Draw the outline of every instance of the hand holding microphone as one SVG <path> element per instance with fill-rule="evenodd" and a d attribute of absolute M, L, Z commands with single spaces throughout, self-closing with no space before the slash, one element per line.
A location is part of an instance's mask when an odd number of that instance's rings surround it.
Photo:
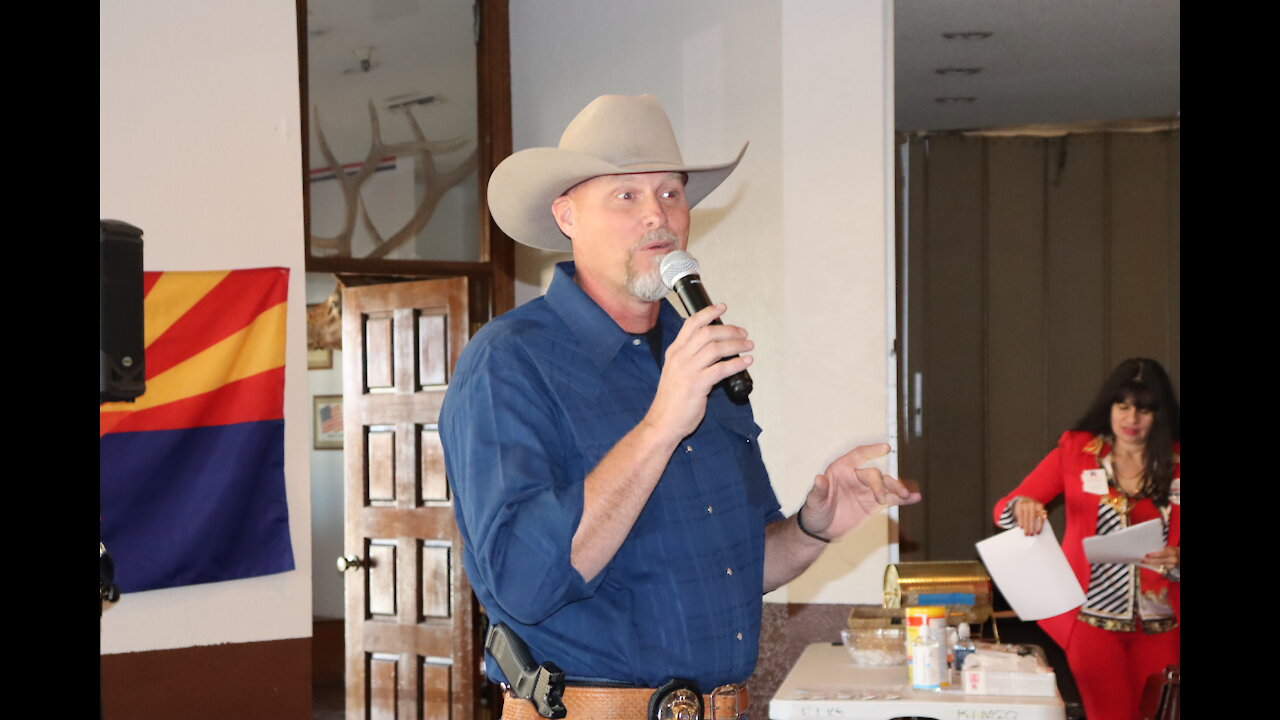
<path fill-rule="evenodd" d="M 676 250 L 665 255 L 659 265 L 664 284 L 677 293 L 686 311 L 690 315 L 712 305 L 711 301 L 701 281 L 699 264 L 688 252 Z M 748 372 L 744 370 L 720 381 L 732 403 L 741 405 L 746 403 L 753 388 L 753 382 Z M 718 317 L 710 324 L 722 324 Z"/>

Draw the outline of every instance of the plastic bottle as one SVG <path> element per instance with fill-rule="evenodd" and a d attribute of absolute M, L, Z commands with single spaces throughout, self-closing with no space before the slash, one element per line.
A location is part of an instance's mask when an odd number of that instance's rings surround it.
<path fill-rule="evenodd" d="M 947 621 L 945 617 L 932 617 L 928 618 L 928 624 L 931 629 L 931 635 L 937 644 L 936 654 L 939 671 L 939 687 L 946 687 L 950 686 L 949 658 L 952 646 L 949 641 Z"/>
<path fill-rule="evenodd" d="M 962 674 L 965 659 L 977 649 L 970 637 L 970 628 L 968 623 L 960 623 L 958 630 L 958 638 L 952 650 L 952 670 L 953 684 L 962 684 Z"/>
<path fill-rule="evenodd" d="M 911 680 L 913 689 L 922 690 L 937 690 L 941 687 L 945 665 L 939 666 L 938 662 L 940 642 L 934 636 L 934 628 L 926 624 L 920 627 L 912 646 L 911 673 Z"/>
<path fill-rule="evenodd" d="M 942 606 L 910 606 L 904 609 L 904 623 L 907 629 L 907 639 L 906 643 L 908 659 L 908 677 L 912 676 L 914 646 L 920 628 L 929 624 L 933 618 L 946 618 L 946 608 Z M 939 640 L 940 646 L 944 648 L 950 647 L 944 636 L 935 635 L 935 639 Z M 943 667 L 945 667 L 945 650 Z"/>

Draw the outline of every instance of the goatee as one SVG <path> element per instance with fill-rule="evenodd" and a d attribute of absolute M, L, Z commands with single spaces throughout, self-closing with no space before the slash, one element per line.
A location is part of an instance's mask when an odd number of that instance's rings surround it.
<path fill-rule="evenodd" d="M 659 228 L 646 233 L 629 251 L 626 262 L 626 286 L 633 296 L 645 302 L 656 302 L 665 298 L 670 291 L 663 282 L 660 269 L 661 256 L 656 255 L 651 258 L 650 267 L 638 273 L 634 268 L 634 255 L 640 248 L 658 241 L 666 241 L 678 246 L 678 238 L 670 231 L 664 228 Z"/>

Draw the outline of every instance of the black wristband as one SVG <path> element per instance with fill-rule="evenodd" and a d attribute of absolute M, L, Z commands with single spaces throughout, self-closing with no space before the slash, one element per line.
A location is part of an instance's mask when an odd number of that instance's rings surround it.
<path fill-rule="evenodd" d="M 802 507 L 798 510 L 796 515 L 797 525 L 801 532 L 808 536 L 825 543 L 829 543 L 832 541 L 828 538 L 825 538 L 812 532 L 805 527 L 801 515 L 803 508 L 803 504 Z"/>

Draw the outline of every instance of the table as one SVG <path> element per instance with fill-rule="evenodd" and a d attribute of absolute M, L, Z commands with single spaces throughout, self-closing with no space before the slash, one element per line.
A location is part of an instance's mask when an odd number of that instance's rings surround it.
<path fill-rule="evenodd" d="M 886 720 L 902 717 L 921 717 L 939 720 L 1065 720 L 1065 703 L 1057 690 L 1053 697 L 1028 697 L 966 694 L 958 687 L 932 691 L 915 691 L 909 685 L 906 665 L 889 667 L 861 667 L 853 664 L 845 648 L 840 644 L 823 643 L 808 645 L 768 705 L 768 717 L 772 720 Z"/>

